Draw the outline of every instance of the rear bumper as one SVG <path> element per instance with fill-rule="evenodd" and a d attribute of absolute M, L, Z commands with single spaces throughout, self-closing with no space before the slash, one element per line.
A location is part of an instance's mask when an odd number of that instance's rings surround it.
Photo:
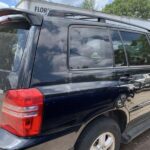
<path fill-rule="evenodd" d="M 76 137 L 76 133 L 74 132 L 71 133 L 53 140 L 51 136 L 45 136 L 34 138 L 21 138 L 14 135 L 2 129 L 0 129 L 0 149 L 3 150 L 20 150 L 24 149 L 33 150 L 52 150 L 68 150 L 73 149 L 74 143 L 75 145 Z"/>

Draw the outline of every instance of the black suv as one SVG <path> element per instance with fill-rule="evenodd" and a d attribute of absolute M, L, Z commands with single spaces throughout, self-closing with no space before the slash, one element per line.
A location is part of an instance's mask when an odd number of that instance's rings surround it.
<path fill-rule="evenodd" d="M 127 143 L 140 134 L 150 128 L 150 45 L 149 30 L 144 28 L 119 21 L 121 22 L 117 26 L 110 21 L 116 21 L 110 18 L 101 18 L 100 16 L 92 14 L 83 14 L 72 12 L 51 10 L 48 17 L 24 11 L 12 9 L 0 9 L 0 94 L 1 98 L 0 109 L 0 149 L 23 149 L 56 150 L 66 150 L 70 149 L 81 150 L 119 150 L 120 143 Z M 108 19 L 110 22 L 106 23 Z"/>

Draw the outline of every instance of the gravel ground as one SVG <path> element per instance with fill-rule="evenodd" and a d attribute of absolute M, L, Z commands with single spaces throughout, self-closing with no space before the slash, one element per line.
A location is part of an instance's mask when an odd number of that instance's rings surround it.
<path fill-rule="evenodd" d="M 143 134 L 142 135 L 138 137 L 130 143 L 126 145 L 122 145 L 120 150 L 150 150 L 150 130 L 149 130 Z"/>

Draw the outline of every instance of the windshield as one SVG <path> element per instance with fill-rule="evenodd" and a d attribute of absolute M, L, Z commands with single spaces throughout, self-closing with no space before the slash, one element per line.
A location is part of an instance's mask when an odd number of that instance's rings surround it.
<path fill-rule="evenodd" d="M 0 70 L 16 71 L 18 69 L 20 62 L 21 64 L 21 59 L 26 45 L 27 37 L 29 29 L 30 28 L 22 25 L 20 26 L 21 25 L 16 26 L 18 25 L 8 24 L 10 25 L 0 26 Z"/>

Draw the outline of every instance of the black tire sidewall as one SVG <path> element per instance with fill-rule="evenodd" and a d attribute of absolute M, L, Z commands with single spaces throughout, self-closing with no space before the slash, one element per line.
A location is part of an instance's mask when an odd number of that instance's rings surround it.
<path fill-rule="evenodd" d="M 89 125 L 88 126 L 83 132 L 79 138 L 76 145 L 75 150 L 90 150 L 90 148 L 93 142 L 102 134 L 108 132 L 113 134 L 115 139 L 115 150 L 119 150 L 120 146 L 120 142 L 121 136 L 120 129 L 118 125 L 114 120 L 107 118 L 101 118 L 103 119 L 99 119 L 93 122 Z"/>

